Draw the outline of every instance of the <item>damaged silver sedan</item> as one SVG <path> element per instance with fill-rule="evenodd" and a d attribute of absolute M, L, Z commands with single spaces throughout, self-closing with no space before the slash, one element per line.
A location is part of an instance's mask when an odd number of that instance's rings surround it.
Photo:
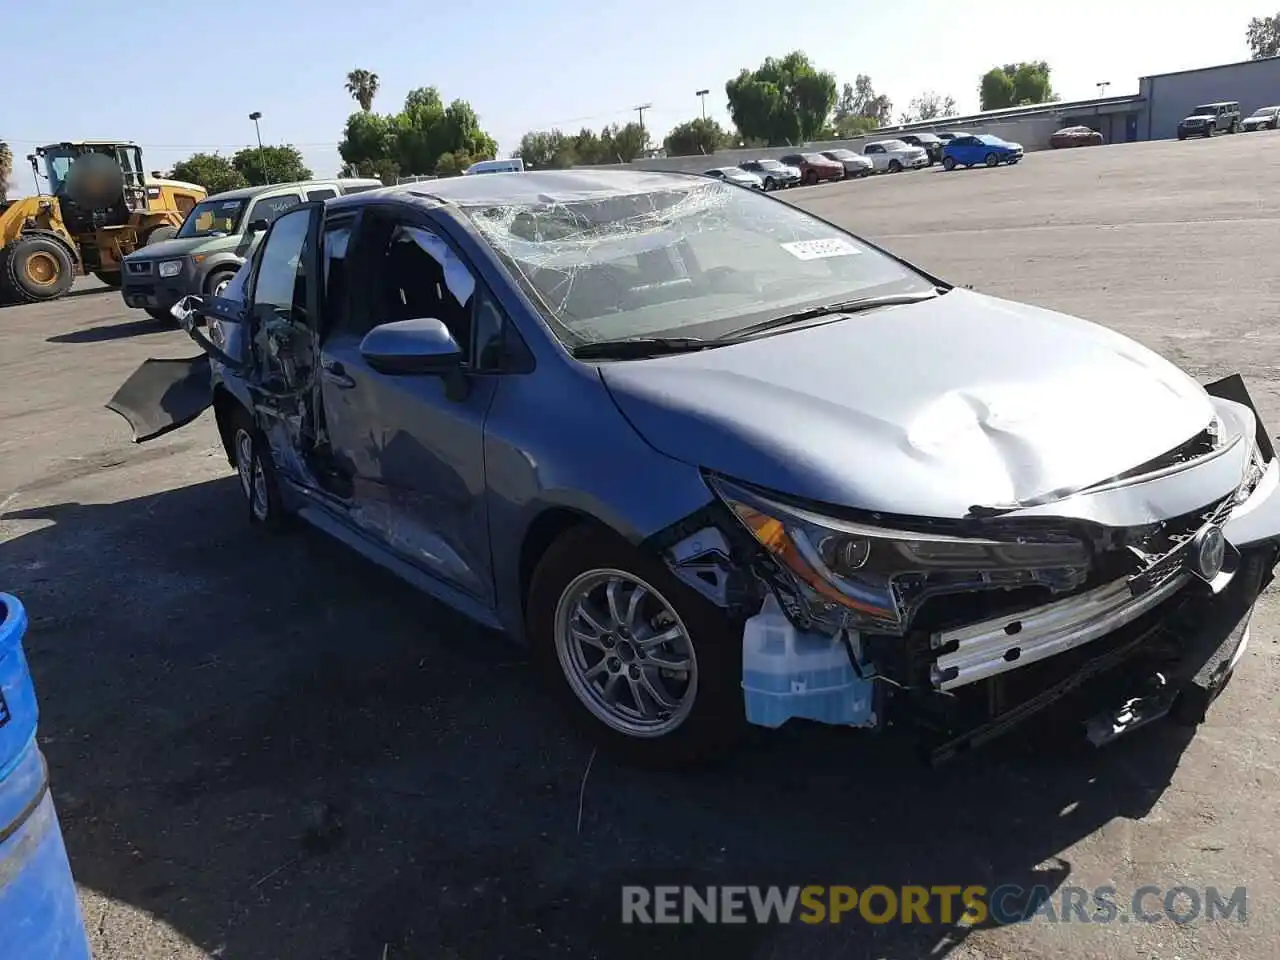
<path fill-rule="evenodd" d="M 302 206 L 282 215 L 223 297 L 187 300 L 174 311 L 202 352 L 192 359 L 147 361 L 108 404 L 130 421 L 139 442 L 183 426 L 211 406 L 252 523 L 279 530 L 300 517 L 477 620 L 527 641 L 569 711 L 607 742 L 649 761 L 692 759 L 729 744 L 748 722 L 775 727 L 796 717 L 865 729 L 893 725 L 917 730 L 935 762 L 988 740 L 1053 704 L 1076 704 L 1083 731 L 1098 745 L 1167 713 L 1195 724 L 1230 676 L 1247 644 L 1250 615 L 1280 550 L 1280 462 L 1238 376 L 1203 387 L 1143 346 L 1089 322 L 955 288 L 827 222 L 760 193 L 690 175 L 566 170 L 433 181 Z"/>

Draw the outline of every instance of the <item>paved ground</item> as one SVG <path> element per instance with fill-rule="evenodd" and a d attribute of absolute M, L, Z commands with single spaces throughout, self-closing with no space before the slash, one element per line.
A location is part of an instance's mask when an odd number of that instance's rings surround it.
<path fill-rule="evenodd" d="M 115 294 L 87 289 L 57 304 L 0 311 L 0 585 L 23 596 L 34 619 L 28 647 L 42 702 L 42 740 L 98 960 L 225 958 L 696 957 L 726 945 L 742 958 L 966 957 L 1271 957 L 1280 932 L 1278 593 L 1264 599 L 1247 662 L 1194 741 L 1161 726 L 1101 752 L 1052 751 L 1030 736 L 938 774 L 920 770 L 882 743 L 839 731 L 802 728 L 759 737 L 728 766 L 685 777 L 640 773 L 596 759 L 580 795 L 590 750 L 550 711 L 515 651 L 314 534 L 256 543 L 208 421 L 140 449 L 103 402 L 143 357 L 190 355 L 186 339 L 122 308 Z M 1030 155 L 1019 168 L 907 174 L 795 192 L 794 199 L 959 283 L 1068 311 L 1115 326 L 1205 377 L 1243 370 L 1272 428 L 1280 429 L 1276 183 L 1280 136 L 1256 135 Z M 1032 924 L 972 931 L 928 927 L 622 928 L 616 923 L 621 882 L 1116 885 L 1122 901 L 1140 885 L 1248 886 L 1249 924 Z"/>

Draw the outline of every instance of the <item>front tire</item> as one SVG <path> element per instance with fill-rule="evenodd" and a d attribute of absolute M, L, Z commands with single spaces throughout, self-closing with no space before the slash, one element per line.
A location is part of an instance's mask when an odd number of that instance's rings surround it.
<path fill-rule="evenodd" d="M 218 296 L 236 275 L 238 269 L 218 269 L 210 272 L 204 283 L 205 293 L 212 296 Z"/>
<path fill-rule="evenodd" d="M 985 158 L 985 165 L 990 168 L 998 166 L 1000 161 L 998 156 L 994 153 L 988 153 Z"/>
<path fill-rule="evenodd" d="M 118 289 L 122 283 L 122 275 L 119 271 L 110 273 L 102 272 L 95 272 L 94 276 L 105 285 L 114 289 Z"/>
<path fill-rule="evenodd" d="M 725 613 L 673 576 L 663 563 L 601 527 L 583 525 L 567 532 L 547 550 L 534 571 L 526 608 L 527 624 L 535 658 L 555 693 L 572 718 L 600 745 L 641 763 L 665 767 L 708 758 L 732 744 L 745 725 L 741 680 L 741 640 Z"/>
<path fill-rule="evenodd" d="M 273 533 L 282 531 L 287 525 L 278 477 L 265 436 L 256 426 L 247 411 L 239 407 L 230 422 L 232 459 L 251 524 Z"/>
<path fill-rule="evenodd" d="M 70 253 L 63 244 L 48 236 L 33 235 L 20 237 L 0 250 L 0 284 L 10 296 L 21 302 L 34 303 L 55 300 L 67 293 L 74 282 L 76 268 Z"/>

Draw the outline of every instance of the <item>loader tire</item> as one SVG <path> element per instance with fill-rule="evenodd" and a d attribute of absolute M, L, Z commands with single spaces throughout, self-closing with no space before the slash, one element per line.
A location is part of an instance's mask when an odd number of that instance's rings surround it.
<path fill-rule="evenodd" d="M 0 280 L 8 297 L 22 303 L 43 302 L 59 298 L 70 290 L 76 275 L 75 265 L 69 252 L 63 244 L 50 237 L 37 235 L 20 237 L 0 250 Z"/>

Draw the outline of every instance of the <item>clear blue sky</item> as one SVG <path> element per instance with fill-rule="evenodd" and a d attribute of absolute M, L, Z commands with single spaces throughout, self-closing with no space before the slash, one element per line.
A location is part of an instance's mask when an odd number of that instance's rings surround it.
<path fill-rule="evenodd" d="M 434 4 L 398 0 L 222 0 L 209 8 L 144 0 L 123 5 L 91 0 L 66 0 L 54 7 L 12 2 L 0 17 L 7 80 L 0 104 L 0 136 L 13 146 L 18 190 L 33 187 L 24 158 L 37 143 L 99 137 L 134 139 L 143 146 L 147 169 L 161 169 L 199 149 L 232 152 L 254 141 L 248 112 L 260 110 L 265 143 L 295 143 L 317 175 L 333 175 L 341 164 L 335 147 L 353 103 L 343 88 L 346 71 L 359 66 L 380 74 L 381 88 L 374 110 L 397 111 L 408 89 L 434 84 L 445 99 L 467 98 L 506 155 L 529 128 L 601 126 L 635 118 L 634 105 L 652 102 L 645 121 L 658 140 L 675 124 L 698 114 L 697 89 L 709 88 L 708 113 L 727 123 L 723 83 L 743 67 L 754 67 L 766 56 L 801 49 L 843 83 L 863 72 L 902 109 L 913 96 L 930 89 L 955 97 L 962 111 L 976 111 L 978 76 L 998 62 L 1046 59 L 1063 99 L 1094 97 L 1098 81 L 1110 81 L 1109 95 L 1136 91 L 1139 75 L 1247 59 L 1244 31 L 1251 16 L 1273 13 L 1277 0 L 1219 0 L 1209 6 L 1140 0 L 1084 0 L 1044 4 L 998 0 L 919 0 L 889 5 L 880 0 L 841 0 L 832 4 L 725 2 L 721 0 L 649 0 L 639 3 L 575 0 Z"/>

